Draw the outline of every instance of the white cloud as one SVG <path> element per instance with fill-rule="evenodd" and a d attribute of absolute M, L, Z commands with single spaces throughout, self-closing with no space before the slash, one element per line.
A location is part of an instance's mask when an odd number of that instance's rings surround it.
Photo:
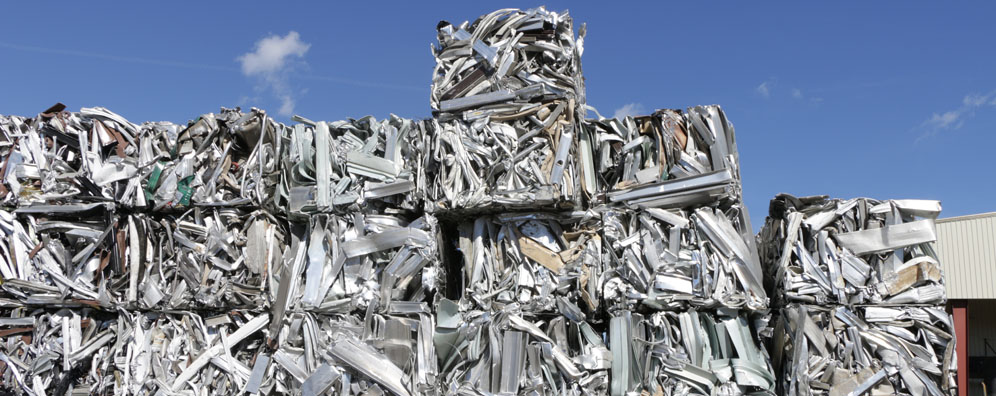
<path fill-rule="evenodd" d="M 967 118 L 974 116 L 977 109 L 989 102 L 990 98 L 995 98 L 990 104 L 996 106 L 996 90 L 984 95 L 978 94 L 969 94 L 964 97 L 962 101 L 962 106 L 956 109 L 940 113 L 933 113 L 928 119 L 921 123 L 920 127 L 924 132 L 915 140 L 918 142 L 928 137 L 933 136 L 944 130 L 957 130 L 963 126 Z"/>
<path fill-rule="evenodd" d="M 272 74 L 282 72 L 287 62 L 288 58 L 294 56 L 301 59 L 309 49 L 311 45 L 301 41 L 299 33 L 292 31 L 285 36 L 274 35 L 259 40 L 256 44 L 254 52 L 244 54 L 237 58 L 241 64 L 243 73 L 247 76 Z"/>
<path fill-rule="evenodd" d="M 293 114 L 295 103 L 292 97 L 288 95 L 285 95 L 280 98 L 282 103 L 280 109 L 279 107 L 278 113 L 285 116 Z"/>
<path fill-rule="evenodd" d="M 242 73 L 248 77 L 258 78 L 257 90 L 270 90 L 276 98 L 280 100 L 281 105 L 278 111 L 280 115 L 288 116 L 293 114 L 295 102 L 293 98 L 293 93 L 288 83 L 290 72 L 299 66 L 305 65 L 303 59 L 311 45 L 301 41 L 299 33 L 291 31 L 284 36 L 272 35 L 264 38 L 256 42 L 254 50 L 235 58 L 241 65 Z"/>
<path fill-rule="evenodd" d="M 627 116 L 632 116 L 643 115 L 646 113 L 645 109 L 643 105 L 638 103 L 629 103 L 615 110 L 613 117 L 619 119 L 623 118 Z"/>
<path fill-rule="evenodd" d="M 755 90 L 755 91 L 763 97 L 768 98 L 770 97 L 770 86 L 774 84 L 770 81 L 766 81 L 757 86 Z"/>
<path fill-rule="evenodd" d="M 949 111 L 942 114 L 934 113 L 925 123 L 926 125 L 936 129 L 950 129 L 953 125 L 955 129 L 959 128 L 962 123 L 958 122 L 962 115 L 961 111 L 955 110 L 957 111 Z"/>
<path fill-rule="evenodd" d="M 803 95 L 800 89 L 796 88 L 795 87 L 792 91 L 792 97 L 796 99 L 803 99 L 804 96 Z"/>

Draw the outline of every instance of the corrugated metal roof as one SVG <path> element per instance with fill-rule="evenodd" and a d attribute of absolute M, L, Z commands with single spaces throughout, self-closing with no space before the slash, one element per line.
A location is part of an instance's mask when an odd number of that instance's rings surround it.
<path fill-rule="evenodd" d="M 939 258 L 945 277 L 947 295 L 949 299 L 996 299 L 996 212 L 940 219 L 936 221 L 938 240 L 936 246 Z"/>

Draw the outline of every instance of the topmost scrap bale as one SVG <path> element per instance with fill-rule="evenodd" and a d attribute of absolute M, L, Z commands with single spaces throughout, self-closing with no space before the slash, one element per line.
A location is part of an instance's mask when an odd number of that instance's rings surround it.
<path fill-rule="evenodd" d="M 438 112 L 451 113 L 484 107 L 500 109 L 503 105 L 513 102 L 545 101 L 552 99 L 573 99 L 579 104 L 584 104 L 584 87 L 580 59 L 583 49 L 584 26 L 577 39 L 574 34 L 572 21 L 567 12 L 557 13 L 541 7 L 524 11 L 516 9 L 502 9 L 483 16 L 472 23 L 465 22 L 456 26 L 443 20 L 437 25 L 439 46 L 433 50 L 437 63 L 434 70 L 431 94 L 431 107 Z"/>

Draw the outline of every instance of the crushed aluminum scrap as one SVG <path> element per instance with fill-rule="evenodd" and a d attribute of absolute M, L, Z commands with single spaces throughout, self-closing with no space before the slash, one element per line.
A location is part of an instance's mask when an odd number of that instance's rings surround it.
<path fill-rule="evenodd" d="M 745 225 L 736 222 L 737 215 L 709 207 L 700 207 L 691 212 L 650 208 L 643 210 L 610 209 L 602 213 L 602 220 L 605 248 L 605 282 L 602 288 L 602 296 L 612 308 L 631 309 L 638 303 L 657 309 L 685 309 L 689 307 L 710 307 L 721 306 L 757 310 L 767 308 L 768 300 L 764 289 L 758 256 L 740 236 Z"/>
<path fill-rule="evenodd" d="M 502 9 L 483 16 L 472 23 L 466 22 L 456 26 L 443 20 L 437 26 L 439 46 L 432 49 L 436 59 L 431 91 L 431 107 L 440 112 L 454 113 L 462 110 L 516 107 L 511 105 L 530 102 L 538 98 L 575 99 L 583 105 L 584 89 L 580 58 L 582 54 L 585 28 L 581 27 L 579 37 L 575 37 L 572 18 L 566 13 L 551 12 L 542 7 L 528 10 Z"/>
<path fill-rule="evenodd" d="M 355 209 L 380 210 L 387 208 L 404 209 L 410 211 L 418 210 L 427 180 L 423 165 L 429 148 L 428 133 L 432 123 L 405 119 L 392 115 L 390 119 L 379 121 L 370 116 L 354 120 L 330 122 L 315 122 L 299 117 L 294 118 L 302 123 L 284 129 L 285 134 L 282 138 L 286 147 L 286 155 L 282 157 L 281 182 L 274 197 L 277 207 L 289 214 L 299 216 L 317 213 L 343 213 Z"/>
<path fill-rule="evenodd" d="M 323 215 L 311 217 L 310 224 L 294 224 L 292 240 L 282 262 L 276 265 L 269 290 L 274 302 L 273 310 L 276 320 L 283 316 L 283 312 L 296 306 L 304 310 L 329 314 L 371 311 L 383 313 L 393 311 L 406 312 L 430 301 L 436 290 L 445 279 L 438 251 L 438 224 L 434 217 L 427 215 L 409 222 L 398 216 L 363 214 L 349 216 Z"/>
<path fill-rule="evenodd" d="M 594 191 L 594 186 L 581 186 L 582 180 L 594 178 L 593 167 L 583 168 L 580 162 L 592 160 L 591 147 L 579 145 L 580 122 L 584 112 L 584 89 L 580 60 L 583 49 L 583 26 L 580 38 L 575 38 L 571 18 L 565 13 L 550 12 L 541 7 L 529 10 L 503 9 L 484 16 L 472 23 L 465 22 L 457 26 L 444 21 L 437 26 L 439 47 L 434 48 L 436 63 L 431 91 L 431 103 L 434 110 L 432 152 L 428 165 L 435 175 L 427 193 L 429 210 L 464 210 L 473 211 L 529 208 L 566 209 L 579 208 Z"/>
<path fill-rule="evenodd" d="M 237 109 L 222 109 L 219 114 L 207 113 L 185 126 L 164 122 L 147 122 L 139 126 L 104 108 L 84 108 L 79 112 L 70 112 L 60 103 L 44 111 L 34 118 L 0 117 L 0 141 L 7 152 L 2 167 L 3 185 L 0 190 L 4 203 L 17 205 L 36 204 L 52 205 L 97 202 L 114 202 L 120 206 L 155 211 L 170 211 L 194 205 L 264 205 L 278 179 L 275 159 L 280 157 L 280 145 L 276 137 L 281 127 L 259 110 L 243 113 Z"/>
<path fill-rule="evenodd" d="M 482 309 L 498 309 L 512 304 L 526 313 L 557 313 L 571 316 L 576 320 L 590 320 L 600 305 L 598 280 L 601 276 L 601 238 L 598 232 L 598 217 L 593 213 L 570 212 L 566 213 L 511 213 L 481 217 L 458 225 L 459 236 L 458 247 L 462 257 L 459 266 L 462 270 L 463 290 L 459 291 L 464 303 Z"/>
<path fill-rule="evenodd" d="M 569 14 L 538 9 L 504 9 L 458 25 L 439 23 L 430 101 L 432 119 L 364 118 L 327 122 L 295 116 L 293 126 L 275 121 L 262 110 L 222 109 L 183 124 L 163 122 L 136 124 L 102 107 L 69 112 L 60 103 L 32 118 L 0 115 L 0 335 L 0 392 L 21 395 L 399 395 L 718 395 L 771 394 L 786 382 L 773 372 L 762 340 L 772 338 L 762 267 L 741 192 L 739 161 L 732 125 L 717 105 L 658 111 L 648 116 L 588 120 L 581 64 L 585 27 L 576 34 Z M 868 266 L 892 265 L 895 275 L 844 290 L 868 301 L 906 302 L 915 293 L 927 301 L 941 280 L 921 220 L 937 214 L 921 201 L 866 202 L 827 218 L 818 201 L 802 200 L 783 213 L 821 226 L 768 232 L 767 245 L 779 245 L 792 234 L 808 252 L 850 251 Z M 895 389 L 934 394 L 932 383 L 952 384 L 951 361 L 950 321 L 929 307 L 857 308 L 866 325 L 819 322 L 862 346 L 820 355 L 842 359 L 832 374 L 851 368 L 855 391 L 882 388 L 887 378 Z M 800 362 L 815 389 L 827 368 L 783 355 L 810 347 L 791 338 L 779 347 L 779 362 Z M 894 227 L 910 241 L 899 248 L 867 231 Z M 830 294 L 800 277 L 803 300 Z M 796 274 L 823 271 L 812 256 Z M 777 324 L 783 332 L 799 316 L 786 315 Z"/>
<path fill-rule="evenodd" d="M 951 316 L 945 312 L 943 306 L 933 307 L 898 306 L 894 307 L 872 306 L 845 307 L 792 304 L 780 309 L 772 341 L 772 360 L 779 375 L 780 395 L 821 395 L 842 396 L 851 394 L 952 396 L 956 394 L 956 372 L 955 341 Z"/>
<path fill-rule="evenodd" d="M 175 215 L 115 214 L 104 204 L 71 204 L 52 207 L 33 205 L 20 208 L 12 213 L 0 210 L 0 230 L 9 244 L 0 251 L 0 273 L 3 292 L 27 305 L 100 306 L 109 310 L 120 308 L 157 309 L 223 309 L 267 306 L 268 299 L 265 295 L 267 272 L 280 258 L 284 249 L 286 231 L 282 230 L 281 222 L 260 211 L 248 212 L 238 208 L 197 208 Z"/>
<path fill-rule="evenodd" d="M 611 395 L 619 396 L 641 393 L 645 394 L 682 395 L 689 394 L 712 395 L 773 394 L 776 380 L 766 350 L 761 347 L 761 333 L 770 332 L 766 316 L 759 313 L 750 315 L 734 310 L 720 309 L 712 313 L 692 310 L 681 312 L 657 312 L 647 315 L 625 310 L 614 312 L 609 325 L 609 345 L 612 355 Z"/>
<path fill-rule="evenodd" d="M 942 210 L 939 202 L 922 200 L 829 199 L 825 196 L 797 198 L 783 193 L 772 200 L 768 219 L 758 238 L 767 276 L 776 299 L 783 304 L 794 302 L 809 304 L 942 304 L 946 301 L 942 273 L 933 245 L 936 238 L 934 220 Z"/>
<path fill-rule="evenodd" d="M 680 207 L 722 200 L 740 201 L 741 197 L 739 159 L 733 126 L 719 105 L 689 107 L 685 113 L 678 110 L 659 110 L 651 115 L 610 119 L 602 118 L 585 121 L 585 144 L 592 146 L 597 156 L 594 162 L 598 178 L 590 181 L 607 194 L 606 198 L 609 203 L 621 203 L 631 207 Z"/>

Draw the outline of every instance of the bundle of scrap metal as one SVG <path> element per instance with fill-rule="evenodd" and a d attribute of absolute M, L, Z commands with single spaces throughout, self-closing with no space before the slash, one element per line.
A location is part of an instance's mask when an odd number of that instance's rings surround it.
<path fill-rule="evenodd" d="M 733 126 L 718 105 L 689 107 L 686 112 L 675 110 L 659 110 L 651 115 L 608 119 L 586 120 L 585 127 L 590 144 L 596 151 L 597 178 L 592 181 L 600 191 L 605 191 L 607 202 L 632 207 L 655 207 L 668 208 L 710 203 L 716 201 L 740 201 L 742 188 L 740 182 L 739 160 Z"/>
<path fill-rule="evenodd" d="M 639 303 L 655 309 L 686 309 L 690 307 L 710 308 L 718 306 L 756 310 L 766 309 L 768 302 L 762 281 L 760 264 L 756 253 L 742 237 L 744 224 L 734 222 L 721 210 L 706 206 L 687 211 L 672 209 L 648 208 L 643 210 L 609 209 L 602 214 L 605 249 L 606 281 L 603 287 L 603 297 L 611 307 L 618 309 L 634 309 Z"/>
<path fill-rule="evenodd" d="M 772 332 L 766 322 L 769 301 L 746 207 L 742 204 L 738 157 L 733 127 L 719 106 L 696 106 L 685 111 L 659 110 L 648 116 L 588 120 L 584 122 L 583 145 L 594 148 L 595 177 L 589 181 L 598 191 L 597 198 L 606 204 L 595 209 L 601 213 L 604 248 L 600 294 L 609 324 L 610 349 L 613 354 L 610 393 L 619 396 L 640 392 L 656 394 L 773 394 L 777 382 L 761 339 Z"/>
<path fill-rule="evenodd" d="M 760 253 L 766 264 L 767 278 L 778 302 L 785 304 L 795 302 L 810 304 L 944 304 L 945 298 L 942 273 L 933 246 L 936 237 L 934 221 L 941 211 L 940 202 L 920 200 L 829 199 L 825 196 L 797 198 L 783 193 L 772 200 L 766 224 L 759 235 Z"/>
<path fill-rule="evenodd" d="M 762 347 L 760 332 L 770 332 L 765 315 L 749 315 L 741 311 L 720 309 L 715 311 L 657 312 L 645 315 L 625 310 L 615 312 L 609 324 L 609 343 L 612 351 L 611 372 L 611 395 L 623 395 L 640 393 L 669 395 L 688 394 L 715 395 L 772 394 L 776 380 L 769 362 L 768 352 Z"/>
<path fill-rule="evenodd" d="M 776 324 L 772 345 L 772 360 L 778 369 L 781 395 L 856 395 L 863 394 L 884 395 L 957 395 L 955 377 L 957 368 L 954 333 L 951 318 L 942 306 L 934 307 L 900 306 L 865 306 L 853 307 L 792 304 L 782 309 Z"/>
<path fill-rule="evenodd" d="M 576 306 L 563 306 L 558 314 L 538 315 L 522 311 L 513 303 L 500 310 L 481 310 L 463 307 L 468 301 L 456 302 L 442 298 L 437 305 L 434 341 L 439 363 L 440 394 L 474 394 L 485 393 L 511 395 L 607 394 L 609 369 L 612 365 L 610 352 L 604 343 L 604 337 Z"/>
<path fill-rule="evenodd" d="M 329 314 L 336 313 L 405 311 L 429 302 L 436 289 L 446 280 L 440 261 L 437 221 L 429 214 L 409 222 L 398 216 L 364 214 L 357 213 L 347 217 L 332 215 L 311 216 L 309 223 L 291 222 L 291 242 L 282 262 L 276 264 L 270 279 L 270 293 L 274 303 L 275 320 L 280 320 L 284 311 L 297 307 L 304 310 Z"/>
<path fill-rule="evenodd" d="M 64 204 L 95 202 L 115 202 L 118 206 L 156 211 L 168 211 L 193 205 L 264 205 L 277 183 L 276 160 L 280 155 L 280 145 L 276 137 L 280 126 L 255 109 L 249 113 L 223 108 L 219 114 L 206 114 L 185 126 L 164 122 L 137 125 L 104 108 L 84 108 L 78 113 L 67 112 L 61 103 L 44 111 L 35 118 L 0 117 L 0 139 L 3 145 L 2 186 L 0 194 L 7 205 Z"/>
<path fill-rule="evenodd" d="M 343 213 L 356 210 L 382 211 L 388 208 L 412 211 L 419 210 L 427 180 L 424 163 L 428 159 L 430 122 L 409 120 L 391 115 L 390 119 L 379 121 L 370 116 L 355 120 L 328 122 L 315 122 L 295 116 L 300 123 L 286 129 L 283 138 L 287 153 L 282 158 L 281 182 L 274 197 L 276 207 L 294 216 L 322 213 Z"/>
<path fill-rule="evenodd" d="M 954 348 L 955 344 L 951 317 L 944 310 L 945 297 L 942 272 L 933 247 L 936 236 L 933 222 L 941 210 L 939 202 L 919 200 L 830 199 L 825 196 L 799 197 L 781 194 L 771 201 L 768 220 L 758 237 L 768 285 L 775 297 L 779 315 L 771 345 L 773 360 L 781 378 L 779 387 L 782 394 L 801 395 L 824 394 L 865 394 L 952 395 L 956 393 Z"/>
<path fill-rule="evenodd" d="M 178 215 L 115 214 L 108 203 L 29 206 L 10 212 L 0 210 L 0 231 L 8 242 L 0 254 L 0 271 L 3 293 L 29 306 L 99 306 L 112 311 L 119 308 L 140 309 L 223 309 L 267 306 L 265 274 L 282 255 L 286 233 L 277 220 L 260 211 L 250 212 L 236 208 L 194 210 Z"/>
<path fill-rule="evenodd" d="M 511 213 L 481 217 L 458 225 L 461 259 L 458 266 L 462 272 L 463 289 L 459 291 L 463 303 L 479 309 L 501 310 L 511 305 L 522 311 L 534 314 L 547 313 L 573 316 L 580 320 L 592 320 L 600 305 L 598 280 L 601 275 L 601 238 L 597 231 L 599 218 L 591 213 L 578 212 L 566 213 L 535 213 Z"/>
<path fill-rule="evenodd" d="M 0 390 L 29 395 L 224 394 L 497 395 L 772 394 L 777 382 L 760 339 L 770 336 L 762 271 L 746 208 L 742 204 L 738 156 L 732 126 L 718 105 L 658 111 L 649 116 L 588 120 L 581 64 L 584 26 L 576 36 L 569 14 L 537 10 L 502 9 L 460 26 L 440 22 L 431 94 L 432 120 L 362 118 L 322 123 L 295 116 L 292 127 L 274 121 L 261 110 L 224 109 L 181 125 L 164 122 L 137 125 L 101 107 L 70 114 L 60 104 L 34 118 L 0 117 L 0 229 L 6 242 L 0 248 Z"/>
<path fill-rule="evenodd" d="M 431 101 L 435 117 L 429 166 L 435 176 L 427 192 L 429 210 L 489 210 L 544 207 L 561 209 L 581 206 L 583 199 L 594 192 L 594 185 L 582 185 L 582 180 L 594 178 L 591 148 L 579 144 L 580 121 L 584 113 L 584 89 L 580 60 L 583 49 L 584 27 L 577 39 L 569 15 L 538 8 L 525 11 L 513 9 L 498 10 L 473 22 L 456 26 L 444 21 L 437 26 L 439 45 L 434 51 L 437 62 L 433 77 Z"/>

